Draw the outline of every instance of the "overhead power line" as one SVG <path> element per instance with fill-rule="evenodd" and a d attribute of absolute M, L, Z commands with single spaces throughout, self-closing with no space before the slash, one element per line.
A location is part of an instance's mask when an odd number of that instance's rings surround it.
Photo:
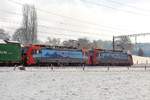
<path fill-rule="evenodd" d="M 106 34 L 102 34 L 93 32 L 88 32 L 76 30 L 74 30 L 66 28 L 55 27 L 51 26 L 43 25 L 39 24 L 38 27 L 42 27 L 48 29 L 49 30 L 50 29 L 61 30 L 66 31 L 79 33 L 83 34 L 87 34 L 94 35 L 92 34 L 99 35 L 103 35 L 104 36 L 105 35 L 106 37 Z M 19 22 L 18 23 L 16 22 L 17 23 L 13 22 L 10 24 L 19 25 L 20 25 L 21 28 L 21 26 Z M 9 23 L 11 22 L 6 21 L 2 20 L 4 21 L 0 21 L 0 22 Z"/>
<path fill-rule="evenodd" d="M 123 12 L 132 14 L 137 15 L 144 16 L 148 16 L 146 17 L 150 16 L 150 14 L 146 14 L 133 11 L 129 10 L 121 9 L 108 5 L 107 5 L 103 3 L 90 1 L 86 0 L 81 0 L 89 4 L 98 6 L 108 8 L 114 10 L 122 11 Z"/>
<path fill-rule="evenodd" d="M 128 31 L 129 32 L 135 32 L 135 31 L 124 29 L 117 28 L 109 26 L 103 25 L 97 23 L 91 22 L 84 20 L 79 19 L 69 16 L 63 15 L 49 11 L 43 9 L 37 8 L 36 7 L 37 10 L 48 14 L 58 16 L 72 20 L 82 23 L 90 25 L 94 25 L 95 26 L 107 28 L 117 30 L 127 31 L 126 32 Z M 17 2 L 13 0 L 7 0 L 13 3 L 17 4 L 21 6 L 23 6 L 23 4 L 19 2 Z"/>
<path fill-rule="evenodd" d="M 112 0 L 107 0 L 110 2 L 115 4 L 122 5 L 132 8 L 139 10 L 148 12 L 149 14 L 150 10 L 150 9 L 139 8 L 139 7 L 127 4 L 124 4 L 124 3 Z"/>
<path fill-rule="evenodd" d="M 76 34 L 73 35 L 73 34 L 63 34 L 59 32 L 48 32 L 48 31 L 42 31 L 40 30 L 38 31 L 38 33 L 42 33 L 42 34 L 37 34 L 40 35 L 40 37 L 44 37 L 44 38 L 48 36 L 49 37 L 53 35 L 55 36 L 63 36 L 63 38 L 62 39 L 64 39 L 64 37 L 69 37 L 65 39 L 69 39 L 70 36 L 71 38 L 77 38 L 77 35 Z M 12 29 L 15 30 L 16 29 L 16 27 L 5 26 L 5 28 L 13 30 Z M 44 33 L 47 33 L 47 34 L 44 34 Z M 50 35 L 49 33 L 51 33 Z M 44 34 L 44 35 L 43 34 Z M 48 34 L 49 34 L 49 35 Z M 84 36 L 83 37 L 84 37 Z M 60 38 L 60 37 L 59 37 Z"/>
<path fill-rule="evenodd" d="M 88 32 L 82 31 L 69 29 L 67 28 L 63 28 L 50 26 L 42 25 L 38 25 L 38 27 L 45 28 L 48 30 L 56 30 L 67 31 L 75 33 L 79 33 L 85 35 L 89 35 L 100 36 L 100 35 L 109 37 L 111 35 L 101 34 L 102 33 Z M 18 23 L 13 23 L 11 24 L 17 25 L 21 25 Z M 10 22 L 5 21 L 7 22 L 3 21 L 6 23 L 10 23 Z M 70 35 L 71 36 L 70 34 L 66 34 L 66 35 Z M 14 29 L 16 29 L 15 27 Z"/>
<path fill-rule="evenodd" d="M 50 26 L 43 25 L 39 25 L 39 27 L 43 27 L 49 29 L 53 29 L 60 30 L 73 32 L 80 33 L 88 34 L 93 35 L 100 35 L 107 36 L 105 35 L 107 34 L 103 34 L 92 32 L 88 32 L 75 30 L 63 28 L 54 27 Z M 110 36 L 110 35 L 106 35 L 108 36 Z"/>
<path fill-rule="evenodd" d="M 68 37 L 67 39 L 70 37 L 72 38 L 77 38 L 77 35 L 70 35 L 70 34 L 62 34 L 58 32 L 46 32 L 46 31 L 38 31 L 39 33 L 43 33 L 43 34 L 37 34 L 40 35 L 40 37 L 51 37 L 52 35 L 55 35 L 55 36 L 63 36 L 62 39 L 64 39 L 64 37 Z M 44 34 L 44 33 L 47 33 L 47 34 Z M 49 33 L 51 33 L 50 35 Z M 43 35 L 44 34 L 44 35 Z M 49 35 L 48 34 L 49 34 Z"/>
<path fill-rule="evenodd" d="M 95 27 L 94 28 L 93 27 L 91 28 L 91 27 L 89 27 L 90 29 L 96 29 L 96 30 L 100 30 L 100 31 L 116 32 L 116 31 L 113 31 L 113 30 L 117 30 L 117 32 L 121 31 L 121 29 L 120 30 L 118 29 L 118 30 L 117 29 L 108 29 L 109 27 L 104 27 L 104 28 L 100 27 L 99 28 L 95 28 Z M 51 22 L 55 22 L 55 23 L 58 23 L 62 25 L 63 24 L 63 25 L 67 25 L 67 26 L 73 26 L 73 27 L 83 27 L 83 26 L 81 26 L 81 24 L 80 25 L 70 24 L 70 23 L 65 23 L 60 21 L 51 20 Z M 20 16 L 22 16 L 23 15 L 18 13 L 18 14 L 16 12 L 5 12 L 5 13 L 14 14 L 16 15 L 16 14 Z M 47 22 L 50 21 L 50 20 L 47 20 L 47 19 L 40 18 L 43 21 L 43 20 Z M 135 33 L 135 31 L 132 30 L 130 30 L 130 33 L 133 32 Z M 129 32 L 129 30 L 124 30 L 124 32 Z M 97 25 L 96 27 L 98 27 Z M 106 28 L 105 30 L 104 28 Z M 1 11 L 1 10 L 0 10 Z M 17 22 L 16 22 L 17 23 Z M 119 31 L 118 30 L 119 30 Z"/>

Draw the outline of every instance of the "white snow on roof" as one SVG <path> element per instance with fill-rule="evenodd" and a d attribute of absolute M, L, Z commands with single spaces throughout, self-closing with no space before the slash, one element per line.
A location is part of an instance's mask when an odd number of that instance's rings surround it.
<path fill-rule="evenodd" d="M 6 44 L 6 42 L 4 40 L 0 39 L 0 44 Z"/>
<path fill-rule="evenodd" d="M 12 43 L 19 43 L 21 42 L 15 41 L 10 41 L 10 40 L 7 42 Z"/>

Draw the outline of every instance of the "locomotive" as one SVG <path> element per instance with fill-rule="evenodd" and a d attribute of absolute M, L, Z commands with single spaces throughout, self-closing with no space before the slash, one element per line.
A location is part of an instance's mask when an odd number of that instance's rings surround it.
<path fill-rule="evenodd" d="M 0 65 L 22 65 L 20 64 L 27 66 L 35 65 L 38 66 L 38 65 L 45 66 L 43 65 L 50 66 L 50 65 L 57 66 L 79 66 L 83 65 L 98 66 L 104 66 L 108 65 L 113 66 L 129 66 L 133 65 L 133 62 L 132 55 L 126 52 L 121 51 L 117 51 L 98 49 L 93 49 L 89 50 L 82 48 L 84 49 L 71 48 L 67 47 L 55 46 L 50 46 L 34 44 L 33 46 L 33 44 L 21 46 L 20 43 L 8 41 L 2 41 L 4 42 L 0 42 Z"/>
<path fill-rule="evenodd" d="M 121 51 L 105 50 L 99 49 L 96 49 L 89 51 L 89 61 L 88 65 L 95 65 L 108 66 L 106 65 L 111 66 L 129 66 L 133 65 L 133 62 L 132 55 L 126 52 Z"/>
<path fill-rule="evenodd" d="M 63 48 L 51 46 L 39 45 L 28 45 L 23 48 L 23 61 L 25 65 L 56 65 L 54 66 L 67 65 L 65 66 L 73 65 L 80 66 L 78 65 L 86 64 L 87 58 L 86 54 L 87 54 L 85 49 L 73 49 L 65 47 L 65 49 L 63 46 Z"/>

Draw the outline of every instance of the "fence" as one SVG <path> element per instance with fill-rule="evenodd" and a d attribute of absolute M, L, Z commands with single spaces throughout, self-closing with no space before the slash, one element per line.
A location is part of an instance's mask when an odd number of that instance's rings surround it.
<path fill-rule="evenodd" d="M 77 66 L 79 67 L 75 66 L 58 66 L 60 67 L 52 66 L 43 66 L 45 67 L 41 66 L 43 67 L 39 66 L 31 66 L 25 67 L 25 71 L 38 71 L 36 70 L 41 71 L 57 71 L 55 72 L 59 71 L 63 71 L 61 72 L 66 71 L 84 71 L 82 72 L 86 71 L 84 72 L 89 71 L 130 71 L 139 69 L 142 70 L 148 71 L 149 70 L 150 72 L 150 64 L 136 64 L 132 66 Z M 21 70 L 21 68 L 19 67 L 23 67 L 21 66 L 16 68 L 15 69 L 15 70 L 14 69 L 14 67 L 0 67 L 0 72 L 6 71 L 10 72 L 8 71 L 12 71 L 14 70 L 14 71 L 19 70 Z"/>
<path fill-rule="evenodd" d="M 43 70 L 42 69 L 54 71 L 61 71 L 65 70 L 72 71 L 94 71 L 92 70 L 99 71 L 114 71 L 114 69 L 117 70 L 121 70 L 125 71 L 132 70 L 140 69 L 141 70 L 146 70 L 144 71 L 149 70 L 150 70 L 150 64 L 136 64 L 132 66 L 77 66 L 79 67 L 73 66 L 58 66 L 60 67 L 51 66 L 39 67 L 41 66 L 37 67 L 27 67 L 27 69 L 33 69 L 31 70 L 36 69 L 34 70 L 38 69 L 41 70 L 39 69 Z"/>

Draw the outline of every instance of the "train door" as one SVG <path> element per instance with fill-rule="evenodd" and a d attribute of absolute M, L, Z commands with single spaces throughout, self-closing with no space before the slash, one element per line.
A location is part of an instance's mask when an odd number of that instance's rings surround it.
<path fill-rule="evenodd" d="M 88 50 L 84 48 L 82 50 L 82 64 L 83 64 L 86 65 L 84 64 L 88 65 Z"/>
<path fill-rule="evenodd" d="M 88 54 L 88 65 L 93 65 L 93 50 L 90 50 Z"/>

